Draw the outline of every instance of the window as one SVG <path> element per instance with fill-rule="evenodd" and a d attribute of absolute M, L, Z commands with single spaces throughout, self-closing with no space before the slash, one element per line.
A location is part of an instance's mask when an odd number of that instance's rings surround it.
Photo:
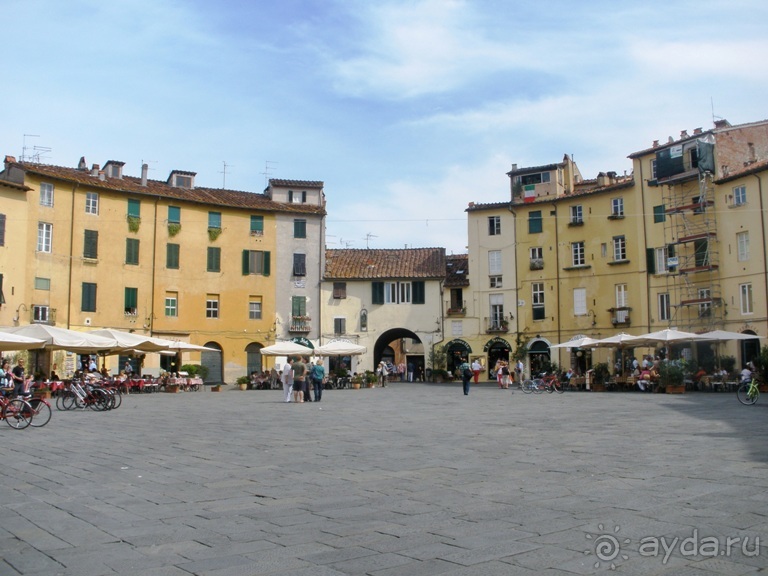
<path fill-rule="evenodd" d="M 505 320 L 504 315 L 503 294 L 489 294 L 490 314 L 490 323 L 489 328 L 493 330 L 498 330 L 502 329 Z"/>
<path fill-rule="evenodd" d="M 6 219 L 6 215 L 4 214 L 0 214 L 0 246 L 4 246 L 5 244 L 5 237 Z"/>
<path fill-rule="evenodd" d="M 586 292 L 586 288 L 575 288 L 573 291 L 573 296 L 574 316 L 584 316 L 588 313 L 587 309 Z"/>
<path fill-rule="evenodd" d="M 746 186 L 740 186 L 733 188 L 733 206 L 738 206 L 746 204 Z"/>
<path fill-rule="evenodd" d="M 85 211 L 87 214 L 98 215 L 99 203 L 99 194 L 95 192 L 87 192 L 85 200 Z"/>
<path fill-rule="evenodd" d="M 346 282 L 333 282 L 333 299 L 346 299 Z"/>
<path fill-rule="evenodd" d="M 492 216 L 488 218 L 488 231 L 489 235 L 501 235 L 501 221 L 500 216 Z"/>
<path fill-rule="evenodd" d="M 651 179 L 654 180 L 658 177 L 656 173 L 657 169 L 657 161 L 655 158 L 651 160 L 650 165 Z"/>
<path fill-rule="evenodd" d="M 181 224 L 181 208 L 176 206 L 168 206 L 168 215 L 167 219 L 169 224 Z"/>
<path fill-rule="evenodd" d="M 346 333 L 346 318 L 342 317 L 335 317 L 334 320 L 334 335 L 341 335 Z"/>
<path fill-rule="evenodd" d="M 127 216 L 135 218 L 140 218 L 140 201 L 133 199 L 128 199 Z"/>
<path fill-rule="evenodd" d="M 50 278 L 35 277 L 34 282 L 34 289 L 38 290 L 50 291 L 51 282 Z"/>
<path fill-rule="evenodd" d="M 539 282 L 534 282 L 532 285 L 532 296 L 533 316 L 533 320 L 541 320 L 545 319 L 545 301 L 544 284 Z"/>
<path fill-rule="evenodd" d="M 624 207 L 623 198 L 615 198 L 611 200 L 611 217 L 624 217 Z"/>
<path fill-rule="evenodd" d="M 571 244 L 572 254 L 572 266 L 583 266 L 586 264 L 585 255 L 585 246 L 583 240 L 578 242 L 574 242 Z"/>
<path fill-rule="evenodd" d="M 262 298 L 255 296 L 251 296 L 249 300 L 248 312 L 248 316 L 250 320 L 262 320 Z"/>
<path fill-rule="evenodd" d="M 293 276 L 306 276 L 306 254 L 294 253 L 293 256 Z"/>
<path fill-rule="evenodd" d="M 570 224 L 583 224 L 583 207 L 580 205 L 570 206 Z"/>
<path fill-rule="evenodd" d="M 490 276 L 489 279 L 489 287 L 492 288 L 502 288 L 503 286 L 503 277 L 501 276 Z"/>
<path fill-rule="evenodd" d="M 220 212 L 208 212 L 208 229 L 221 229 L 222 225 L 222 216 Z"/>
<path fill-rule="evenodd" d="M 33 311 L 33 322 L 38 323 L 49 323 L 49 306 L 45 305 L 33 305 L 32 309 Z"/>
<path fill-rule="evenodd" d="M 741 314 L 746 315 L 750 315 L 754 313 L 753 304 L 753 300 L 752 283 L 746 283 L 739 286 L 740 292 L 740 304 Z"/>
<path fill-rule="evenodd" d="M 697 240 L 694 242 L 695 260 L 695 267 L 705 267 L 709 266 L 709 245 L 708 240 L 704 239 L 705 240 Z"/>
<path fill-rule="evenodd" d="M 166 269 L 179 269 L 180 263 L 180 245 L 173 243 L 167 243 L 166 260 Z"/>
<path fill-rule="evenodd" d="M 666 218 L 665 205 L 658 205 L 653 207 L 653 213 L 654 223 L 661 223 L 665 222 Z"/>
<path fill-rule="evenodd" d="M 463 322 L 460 320 L 451 320 L 451 335 L 455 337 L 462 336 L 463 334 Z"/>
<path fill-rule="evenodd" d="M 493 250 L 488 252 L 489 275 L 498 275 L 502 274 L 502 266 L 501 251 L 497 250 Z"/>
<path fill-rule="evenodd" d="M 736 237 L 737 239 L 737 257 L 738 261 L 745 261 L 749 260 L 749 234 L 748 230 L 743 232 L 737 233 Z"/>
<path fill-rule="evenodd" d="M 626 311 L 628 299 L 627 284 L 619 284 L 615 286 L 615 305 L 617 309 L 615 313 L 615 319 L 616 323 L 623 323 L 627 322 L 629 315 L 629 310 Z"/>
<path fill-rule="evenodd" d="M 270 252 L 266 251 L 262 251 L 244 250 L 242 260 L 242 271 L 243 275 L 247 275 L 251 274 L 258 275 L 269 276 L 270 272 Z"/>
<path fill-rule="evenodd" d="M 289 190 L 288 195 L 288 203 L 306 203 L 306 191 L 296 192 Z"/>
<path fill-rule="evenodd" d="M 207 295 L 206 300 L 206 318 L 213 319 L 219 318 L 219 295 Z"/>
<path fill-rule="evenodd" d="M 670 295 L 667 293 L 660 293 L 657 298 L 658 306 L 658 320 L 670 320 L 671 318 L 670 311 L 671 313 L 670 299 Z"/>
<path fill-rule="evenodd" d="M 263 235 L 264 225 L 264 220 L 263 216 L 259 215 L 250 215 L 250 234 L 253 236 L 259 236 Z"/>
<path fill-rule="evenodd" d="M 704 212 L 706 207 L 706 200 L 704 196 L 696 196 L 692 198 L 692 201 L 695 206 L 693 210 L 693 214 L 700 214 Z"/>
<path fill-rule="evenodd" d="M 50 253 L 52 250 L 52 224 L 42 222 L 38 224 L 38 232 L 37 251 L 40 252 Z"/>
<path fill-rule="evenodd" d="M 668 251 L 666 246 L 658 248 L 654 248 L 655 264 L 655 273 L 660 274 L 668 272 L 668 268 L 667 264 L 668 260 Z"/>
<path fill-rule="evenodd" d="M 544 265 L 543 258 L 543 247 L 534 247 L 529 250 L 530 258 L 530 269 L 534 270 L 539 269 L 543 269 Z"/>
<path fill-rule="evenodd" d="M 302 296 L 293 296 L 291 300 L 292 304 L 292 315 L 294 319 L 306 319 L 307 314 L 306 305 L 307 301 L 306 297 Z"/>
<path fill-rule="evenodd" d="M 617 236 L 613 238 L 613 255 L 614 261 L 624 261 L 627 259 L 626 248 L 626 240 L 624 236 Z"/>
<path fill-rule="evenodd" d="M 52 207 L 54 204 L 54 185 L 47 183 L 40 183 L 40 205 L 43 206 Z"/>
<path fill-rule="evenodd" d="M 96 306 L 97 284 L 94 283 L 82 282 L 82 288 L 81 311 L 86 312 L 96 312 Z"/>
<path fill-rule="evenodd" d="M 528 219 L 528 230 L 529 234 L 540 233 L 543 231 L 542 211 L 530 211 Z"/>
<path fill-rule="evenodd" d="M 209 272 L 221 272 L 221 248 L 217 247 L 207 247 L 207 259 L 206 270 Z"/>
<path fill-rule="evenodd" d="M 126 238 L 126 252 L 125 263 L 129 265 L 139 265 L 139 240 L 132 238 Z"/>
<path fill-rule="evenodd" d="M 138 288 L 130 287 L 126 287 L 124 290 L 124 311 L 126 316 L 136 316 L 138 312 Z"/>
<path fill-rule="evenodd" d="M 98 259 L 98 231 L 90 230 L 84 230 L 84 242 L 83 257 L 89 259 Z"/>
<path fill-rule="evenodd" d="M 387 282 L 377 281 L 372 283 L 372 304 L 397 304 L 402 303 L 421 304 L 425 304 L 425 284 L 423 281 L 403 282 Z"/>
<path fill-rule="evenodd" d="M 546 183 L 550 182 L 550 172 L 544 172 L 542 173 L 538 173 L 525 175 L 520 177 L 520 181 L 522 185 L 529 185 L 534 184 Z"/>
<path fill-rule="evenodd" d="M 464 307 L 463 291 L 462 288 L 450 288 L 450 302 L 449 306 L 450 310 L 454 312 L 463 311 Z"/>
<path fill-rule="evenodd" d="M 294 219 L 294 238 L 306 238 L 307 236 L 306 230 L 307 230 L 306 224 L 307 224 L 306 220 L 302 219 Z"/>
<path fill-rule="evenodd" d="M 165 294 L 165 299 L 164 308 L 166 317 L 178 317 L 178 293 L 174 292 L 169 292 Z"/>
<path fill-rule="evenodd" d="M 385 282 L 385 303 L 396 304 L 410 303 L 412 293 L 411 289 L 412 287 L 410 282 Z"/>
<path fill-rule="evenodd" d="M 698 309 L 699 317 L 707 317 L 711 315 L 711 290 L 708 288 L 703 288 L 698 290 L 698 298 L 702 300 L 708 300 L 705 302 L 700 303 Z"/>

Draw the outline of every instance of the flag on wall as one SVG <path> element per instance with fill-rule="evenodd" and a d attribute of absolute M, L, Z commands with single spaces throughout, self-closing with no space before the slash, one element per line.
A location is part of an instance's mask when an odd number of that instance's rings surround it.
<path fill-rule="evenodd" d="M 526 185 L 524 188 L 524 202 L 527 203 L 532 202 L 536 199 L 535 192 L 535 185 Z"/>

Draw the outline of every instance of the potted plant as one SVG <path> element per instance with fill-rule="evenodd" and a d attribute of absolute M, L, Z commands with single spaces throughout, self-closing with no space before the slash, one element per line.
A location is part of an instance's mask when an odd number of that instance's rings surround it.
<path fill-rule="evenodd" d="M 685 362 L 680 360 L 661 362 L 659 366 L 659 390 L 671 394 L 679 394 L 685 392 Z"/>
<path fill-rule="evenodd" d="M 374 372 L 366 370 L 364 375 L 364 379 L 366 384 L 366 387 L 370 388 L 374 387 L 379 377 Z"/>
<path fill-rule="evenodd" d="M 360 389 L 361 386 L 363 381 L 363 376 L 362 376 L 358 374 L 354 374 L 351 379 L 352 388 L 355 389 Z"/>
<path fill-rule="evenodd" d="M 248 386 L 250 382 L 250 378 L 246 375 L 237 378 L 236 382 L 239 386 L 241 391 L 246 391 Z"/>
<path fill-rule="evenodd" d="M 591 391 L 602 392 L 606 391 L 606 383 L 610 375 L 610 369 L 608 363 L 602 362 L 595 365 L 592 370 L 592 380 L 590 384 Z"/>

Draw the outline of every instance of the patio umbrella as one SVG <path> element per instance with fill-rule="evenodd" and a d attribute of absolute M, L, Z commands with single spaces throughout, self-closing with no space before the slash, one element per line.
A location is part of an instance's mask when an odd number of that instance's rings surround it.
<path fill-rule="evenodd" d="M 620 350 L 621 362 L 621 367 L 622 377 L 624 374 L 624 349 L 628 347 L 642 346 L 646 344 L 646 341 L 642 338 L 624 333 L 620 333 L 613 336 L 599 340 L 590 347 L 602 348 L 607 347 L 617 348 Z"/>
<path fill-rule="evenodd" d="M 721 330 L 715 330 L 704 333 L 698 335 L 702 340 L 721 342 L 725 341 L 738 340 L 763 339 L 766 337 L 751 334 L 747 334 L 736 332 Z"/>
<path fill-rule="evenodd" d="M 23 326 L 3 329 L 5 332 L 37 339 L 44 341 L 44 348 L 51 350 L 65 350 L 70 352 L 87 354 L 114 350 L 121 348 L 115 339 L 94 335 L 86 332 L 82 332 L 41 324 L 31 324 Z"/>
<path fill-rule="evenodd" d="M 313 354 L 313 349 L 291 341 L 282 341 L 265 347 L 260 350 L 260 353 L 265 356 L 285 356 L 296 355 L 309 356 Z"/>
<path fill-rule="evenodd" d="M 355 355 L 360 355 L 367 352 L 367 348 L 364 346 L 341 340 L 337 340 L 314 349 L 314 355 L 319 356 L 334 356 L 338 355 L 342 356 Z"/>
<path fill-rule="evenodd" d="M 141 352 L 157 352 L 170 349 L 168 348 L 175 343 L 170 341 L 113 329 L 101 329 L 90 331 L 89 334 L 115 339 L 120 347 L 125 351 L 133 350 Z"/>
<path fill-rule="evenodd" d="M 170 343 L 166 349 L 180 352 L 191 351 L 209 351 L 220 352 L 220 350 L 216 348 L 209 347 L 178 341 L 168 341 Z"/>
<path fill-rule="evenodd" d="M 550 348 L 589 348 L 594 347 L 598 340 L 590 337 L 581 337 L 550 346 Z"/>
<path fill-rule="evenodd" d="M 0 351 L 12 351 L 36 349 L 42 348 L 46 343 L 41 339 L 31 338 L 25 336 L 3 332 L 0 332 Z"/>
<path fill-rule="evenodd" d="M 695 340 L 705 340 L 699 334 L 671 329 L 666 329 L 649 333 L 638 336 L 637 337 L 651 343 L 674 343 Z"/>

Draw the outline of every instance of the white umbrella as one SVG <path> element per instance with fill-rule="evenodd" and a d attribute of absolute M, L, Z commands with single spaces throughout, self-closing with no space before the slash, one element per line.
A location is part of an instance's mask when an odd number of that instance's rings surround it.
<path fill-rule="evenodd" d="M 336 356 L 361 355 L 367 353 L 367 347 L 347 341 L 337 340 L 314 349 L 314 355 L 319 356 Z"/>
<path fill-rule="evenodd" d="M 590 346 L 593 347 L 615 347 L 622 348 L 630 346 L 641 346 L 646 343 L 645 339 L 637 336 L 633 336 L 625 333 L 620 333 L 613 336 L 598 340 Z"/>
<path fill-rule="evenodd" d="M 589 337 L 580 337 L 564 342 L 550 346 L 550 348 L 589 348 L 594 347 L 599 340 Z"/>
<path fill-rule="evenodd" d="M 699 334 L 671 329 L 666 329 L 641 335 L 637 337 L 651 343 L 673 343 L 694 340 L 705 340 Z"/>
<path fill-rule="evenodd" d="M 313 349 L 291 341 L 282 341 L 269 346 L 263 347 L 260 351 L 261 354 L 265 356 L 283 356 L 298 355 L 309 356 L 313 354 Z"/>
<path fill-rule="evenodd" d="M 13 351 L 35 349 L 41 348 L 45 345 L 45 341 L 41 339 L 31 338 L 25 336 L 3 332 L 0 332 L 0 351 Z"/>
<path fill-rule="evenodd" d="M 112 329 L 100 329 L 91 331 L 90 330 L 89 334 L 115 339 L 120 347 L 127 351 L 131 350 L 143 352 L 156 352 L 164 350 L 168 350 L 173 343 L 172 341 L 155 338 L 148 336 Z"/>
<path fill-rule="evenodd" d="M 32 324 L 18 327 L 2 329 L 6 332 L 38 339 L 45 342 L 44 348 L 51 350 L 64 350 L 79 353 L 92 353 L 108 351 L 121 348 L 116 340 L 83 332 L 66 329 L 43 324 Z"/>
<path fill-rule="evenodd" d="M 722 342 L 720 341 L 741 340 L 760 339 L 764 339 L 765 337 L 752 334 L 747 334 L 722 330 L 714 330 L 697 335 L 704 340 Z"/>
<path fill-rule="evenodd" d="M 219 349 L 178 341 L 169 341 L 170 343 L 166 349 L 171 350 L 182 352 L 189 351 L 209 351 L 220 352 Z"/>

